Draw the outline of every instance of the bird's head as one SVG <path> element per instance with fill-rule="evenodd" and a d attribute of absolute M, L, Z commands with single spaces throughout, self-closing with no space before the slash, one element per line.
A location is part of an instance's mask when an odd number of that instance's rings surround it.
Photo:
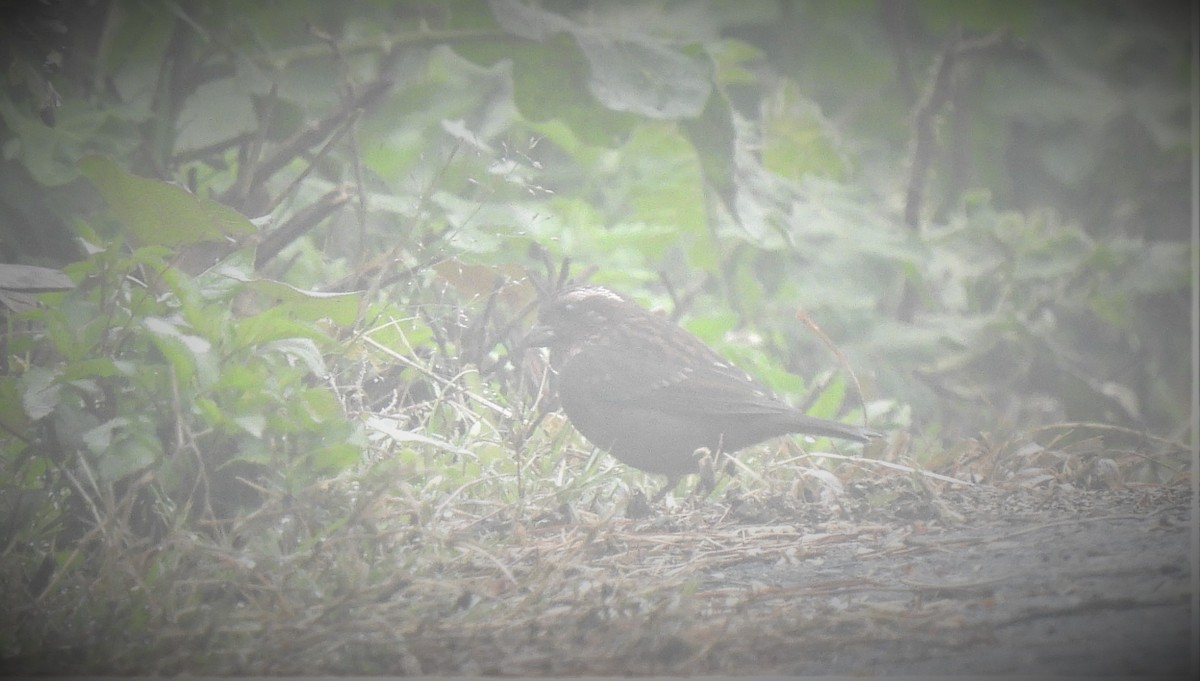
<path fill-rule="evenodd" d="M 526 347 L 568 348 L 586 339 L 605 332 L 616 322 L 644 310 L 639 306 L 620 295 L 604 287 L 593 285 L 586 285 L 567 289 L 558 293 L 542 304 L 538 316 L 538 323 L 527 335 L 524 343 Z"/>

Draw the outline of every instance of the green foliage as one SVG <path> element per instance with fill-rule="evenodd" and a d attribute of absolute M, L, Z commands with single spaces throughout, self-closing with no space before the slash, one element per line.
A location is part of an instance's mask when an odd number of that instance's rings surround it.
<path fill-rule="evenodd" d="M 200 198 L 179 187 L 129 175 L 110 159 L 89 155 L 79 161 L 79 169 L 96 187 L 114 215 L 127 230 L 134 243 L 141 245 L 178 246 L 248 235 L 255 231 L 253 226 L 244 216 L 217 202 Z"/>
<path fill-rule="evenodd" d="M 0 502 L 5 506 L 2 610 L 31 614 L 39 629 L 0 626 L 0 655 L 49 648 L 82 632 L 115 631 L 136 642 L 165 622 L 188 622 L 228 647 L 238 638 L 213 623 L 210 599 L 232 612 L 294 602 L 319 609 L 333 592 L 352 602 L 395 573 L 429 575 L 476 564 L 485 528 L 558 520 L 566 507 L 608 517 L 642 478 L 592 453 L 553 411 L 544 361 L 516 351 L 537 298 L 535 283 L 553 282 L 562 263 L 664 312 L 813 414 L 912 433 L 919 444 L 898 454 L 952 468 L 981 431 L 1022 434 L 1081 427 L 1117 440 L 1142 430 L 1186 440 L 1190 401 L 1187 295 L 1197 253 L 1188 244 L 1188 22 L 1114 3 L 584 3 L 487 2 L 191 3 L 168 7 L 119 0 L 60 16 L 73 48 L 61 51 L 59 35 L 13 41 L 0 100 L 0 259 L 62 268 L 75 287 L 54 293 L 0 285 L 0 303 L 37 294 L 40 307 L 4 316 L 6 361 L 0 374 Z M 746 453 L 753 479 L 720 482 L 717 491 L 758 484 L 802 489 L 805 474 L 765 449 Z M 921 114 L 948 54 L 955 62 L 942 103 Z M 454 598 L 437 592 L 413 606 L 458 611 Z M 1157 481 L 1180 471 L 1153 465 L 1129 477 Z M 918 122 L 932 130 L 925 162 L 916 154 Z M 76 605 L 72 589 L 96 589 L 95 601 Z M 351 618 L 334 604 L 312 620 Z M 995 452 L 1024 451 L 1013 434 Z M 146 671 L 126 657 L 115 669 Z"/>
<path fill-rule="evenodd" d="M 23 314 L 45 332 L 32 340 L 35 347 L 54 348 L 51 355 L 42 351 L 19 377 L 20 398 L 30 421 L 6 455 L 13 463 L 32 454 L 48 457 L 61 467 L 62 479 L 89 480 L 90 484 L 72 492 L 86 498 L 117 500 L 133 475 L 149 474 L 166 523 L 177 509 L 218 509 L 223 498 L 237 497 L 238 481 L 220 472 L 238 461 L 272 467 L 270 478 L 256 484 L 292 486 L 312 483 L 313 477 L 353 464 L 328 443 L 362 440 L 327 389 L 307 385 L 310 378 L 326 373 L 321 349 L 332 342 L 318 324 L 326 315 L 308 302 L 282 304 L 242 317 L 230 313 L 233 297 L 254 292 L 249 284 L 211 297 L 186 277 L 170 276 L 162 247 L 145 247 L 124 255 L 118 248 L 105 249 L 68 269 L 78 284 L 72 291 L 45 295 L 46 307 Z"/>

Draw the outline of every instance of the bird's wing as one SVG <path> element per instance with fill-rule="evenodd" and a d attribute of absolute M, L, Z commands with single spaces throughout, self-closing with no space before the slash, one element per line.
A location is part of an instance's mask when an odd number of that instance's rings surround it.
<path fill-rule="evenodd" d="M 573 373 L 572 382 L 582 391 L 597 399 L 626 406 L 675 414 L 727 416 L 777 414 L 790 411 L 789 407 L 771 394 L 767 388 L 696 339 L 673 336 L 677 344 L 669 355 L 650 338 L 642 342 L 626 337 L 619 344 L 603 342 L 593 343 L 565 365 L 564 371 Z"/>

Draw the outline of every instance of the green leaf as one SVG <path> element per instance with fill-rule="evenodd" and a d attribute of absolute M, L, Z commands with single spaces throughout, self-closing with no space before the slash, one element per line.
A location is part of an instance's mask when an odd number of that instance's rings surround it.
<path fill-rule="evenodd" d="M 216 361 L 210 356 L 211 344 L 201 337 L 185 333 L 171 320 L 154 317 L 148 317 L 143 320 L 143 324 L 150 332 L 155 345 L 173 367 L 180 382 L 184 385 L 190 384 L 198 369 L 204 366 L 205 370 L 202 377 L 207 384 L 217 373 Z"/>
<path fill-rule="evenodd" d="M 489 63 L 506 59 L 512 61 L 513 99 L 521 115 L 527 120 L 540 122 L 561 119 L 586 144 L 607 146 L 624 137 L 640 120 L 633 114 L 595 106 L 593 95 L 586 86 L 589 79 L 589 63 L 575 41 L 565 35 L 559 35 L 540 43 L 456 45 L 455 51 L 469 59 Z"/>
<path fill-rule="evenodd" d="M 78 172 L 70 163 L 80 155 L 85 141 L 94 140 L 98 130 L 109 120 L 109 113 L 80 102 L 68 102 L 60 117 L 60 124 L 50 127 L 15 106 L 9 97 L 0 95 L 0 124 L 6 129 L 4 151 L 4 159 L 20 162 L 38 184 L 48 188 L 66 185 L 78 178 Z"/>
<path fill-rule="evenodd" d="M 133 372 L 135 365 L 131 361 L 115 360 L 109 357 L 103 356 L 68 363 L 62 372 L 62 381 L 67 382 L 85 378 L 105 378 L 115 376 L 130 376 Z"/>
<path fill-rule="evenodd" d="M 165 182 L 128 174 L 112 160 L 98 156 L 86 156 L 78 162 L 78 168 L 96 187 L 116 218 L 128 228 L 137 244 L 176 246 L 221 240 L 231 237 L 252 234 L 257 230 L 248 219 L 236 211 L 215 201 L 191 194 L 181 187 Z"/>
<path fill-rule="evenodd" d="M 273 307 L 251 317 L 236 322 L 234 346 L 238 348 L 250 348 L 271 341 L 290 338 L 303 337 L 324 342 L 328 340 L 328 336 L 310 322 L 294 320 L 289 314 L 288 310 L 282 307 Z"/>
<path fill-rule="evenodd" d="M 327 372 L 321 352 L 310 338 L 288 338 L 264 343 L 259 348 L 261 352 L 278 352 L 286 355 L 305 364 L 312 375 L 319 377 L 325 376 Z"/>
<path fill-rule="evenodd" d="M 250 414 L 252 415 L 235 416 L 231 421 L 243 430 L 254 437 L 260 438 L 264 435 L 267 425 L 266 418 L 260 414 Z"/>
<path fill-rule="evenodd" d="M 847 164 L 834 140 L 831 127 L 825 120 L 816 104 L 802 95 L 797 85 L 786 79 L 764 106 L 763 117 L 764 146 L 762 153 L 762 161 L 765 168 L 784 178 L 798 180 L 809 173 L 841 180 L 846 174 Z"/>
<path fill-rule="evenodd" d="M 312 388 L 300 391 L 288 399 L 286 416 L 288 420 L 272 418 L 271 426 L 287 433 L 298 430 L 321 431 L 332 424 L 345 422 L 345 415 L 341 405 L 331 391 L 324 388 Z"/>
<path fill-rule="evenodd" d="M 33 418 L 23 401 L 22 386 L 17 378 L 13 376 L 0 376 L 0 427 L 11 433 L 25 433 L 29 426 L 29 420 Z M 53 410 L 52 403 L 48 409 Z M 40 409 L 44 411 L 44 406 Z"/>
<path fill-rule="evenodd" d="M 344 292 L 332 293 L 301 289 L 279 281 L 270 279 L 249 277 L 237 269 L 231 267 L 220 270 L 220 275 L 245 284 L 248 289 L 257 292 L 266 298 L 268 302 L 289 316 L 308 321 L 319 321 L 327 319 L 340 326 L 345 326 L 353 323 L 357 317 L 362 298 L 359 292 Z"/>
<path fill-rule="evenodd" d="M 651 119 L 669 119 L 698 116 L 704 108 L 712 89 L 710 67 L 706 60 L 685 53 L 658 37 L 643 33 L 636 26 L 632 29 L 618 14 L 592 13 L 588 25 L 515 0 L 493 0 L 490 6 L 497 21 L 507 30 L 520 37 L 550 45 L 559 32 L 569 34 L 579 47 L 587 62 L 589 76 L 587 80 L 588 88 L 595 99 L 610 110 L 637 114 Z"/>
<path fill-rule="evenodd" d="M 311 460 L 316 470 L 324 472 L 344 471 L 359 463 L 362 459 L 362 449 L 350 443 L 336 443 L 315 449 L 311 455 Z"/>
<path fill-rule="evenodd" d="M 132 418 L 117 417 L 88 430 L 82 434 L 83 441 L 98 460 L 97 473 L 101 480 L 114 482 L 161 461 L 163 453 L 161 443 L 156 436 L 153 420 L 146 416 L 140 415 Z"/>
<path fill-rule="evenodd" d="M 738 39 L 725 39 L 715 42 L 704 45 L 714 65 L 714 78 L 723 88 L 736 84 L 754 84 L 757 78 L 751 68 L 747 68 L 746 63 L 761 62 L 768 56 L 758 47 Z"/>
<path fill-rule="evenodd" d="M 822 418 L 835 418 L 842 409 L 843 403 L 846 397 L 846 382 L 843 375 L 839 373 L 821 392 L 808 411 L 812 415 Z"/>
<path fill-rule="evenodd" d="M 615 111 L 628 112 L 654 119 L 692 118 L 701 114 L 712 91 L 710 68 L 704 60 L 687 55 L 662 43 L 632 39 L 615 39 L 611 36 L 597 36 L 588 32 L 578 32 L 575 37 L 589 63 L 591 74 L 588 84 L 592 94 L 601 104 Z"/>
<path fill-rule="evenodd" d="M 624 213 L 624 222 L 633 225 L 644 224 L 650 228 L 650 234 L 659 234 L 661 238 L 645 240 L 639 244 L 651 258 L 659 255 L 666 245 L 678 243 L 685 234 L 689 239 L 683 243 L 691 245 L 694 239 L 707 239 L 707 218 L 703 177 L 698 156 L 694 148 L 675 126 L 667 124 L 648 124 L 636 128 L 628 143 L 621 148 L 621 166 L 618 172 L 619 181 L 613 187 Z M 665 229 L 665 234 L 655 229 Z"/>
<path fill-rule="evenodd" d="M 519 37 L 531 40 L 542 41 L 558 33 L 576 28 L 574 23 L 566 18 L 520 0 L 490 0 L 488 4 L 494 17 L 501 27 Z"/>
<path fill-rule="evenodd" d="M 59 403 L 59 395 L 60 385 L 58 381 L 61 371 L 35 366 L 24 373 L 21 378 L 21 403 L 29 418 L 36 421 L 52 413 Z"/>
<path fill-rule="evenodd" d="M 365 422 L 368 428 L 383 434 L 396 442 L 403 443 L 417 442 L 455 453 L 469 455 L 468 451 L 439 438 L 399 428 L 395 420 L 381 417 L 369 416 Z"/>
<path fill-rule="evenodd" d="M 82 433 L 82 439 L 92 453 L 98 455 L 103 453 L 110 447 L 113 440 L 113 434 L 116 429 L 125 427 L 130 422 L 127 418 L 117 417 L 98 425 Z"/>
<path fill-rule="evenodd" d="M 393 351 L 405 356 L 411 355 L 417 348 L 430 342 L 435 337 L 432 329 L 421 319 L 412 315 L 392 304 L 385 304 L 371 308 L 370 317 L 382 321 L 367 333 L 372 340 Z"/>

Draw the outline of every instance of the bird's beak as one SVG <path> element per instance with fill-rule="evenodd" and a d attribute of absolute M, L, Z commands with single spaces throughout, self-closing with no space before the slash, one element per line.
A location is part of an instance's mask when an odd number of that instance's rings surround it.
<path fill-rule="evenodd" d="M 529 332 L 522 341 L 522 346 L 527 348 L 544 347 L 552 345 L 557 338 L 553 328 L 545 325 L 535 325 Z"/>

